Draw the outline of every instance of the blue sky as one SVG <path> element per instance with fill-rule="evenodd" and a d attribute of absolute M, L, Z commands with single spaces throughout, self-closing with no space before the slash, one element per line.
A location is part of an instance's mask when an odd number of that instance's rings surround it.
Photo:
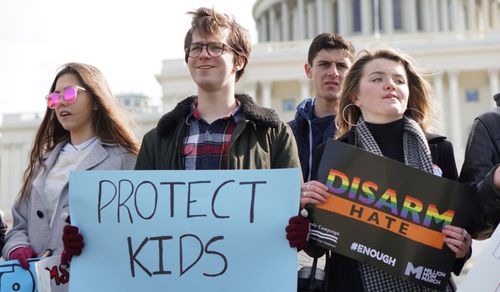
<path fill-rule="evenodd" d="M 254 43 L 257 38 L 251 9 L 256 0 L 200 0 L 178 1 L 154 0 L 44 0 L 0 0 L 0 113 L 14 113 L 41 112 L 45 110 L 44 97 L 47 93 L 58 67 L 64 63 L 74 61 L 88 63 L 98 67 L 105 75 L 114 94 L 141 93 L 151 97 L 153 104 L 158 104 L 161 94 L 161 89 L 154 76 L 160 72 L 162 59 L 183 58 L 183 39 L 190 23 L 190 17 L 184 13 L 202 6 L 213 7 L 225 13 L 234 15 L 237 21 L 249 30 Z"/>

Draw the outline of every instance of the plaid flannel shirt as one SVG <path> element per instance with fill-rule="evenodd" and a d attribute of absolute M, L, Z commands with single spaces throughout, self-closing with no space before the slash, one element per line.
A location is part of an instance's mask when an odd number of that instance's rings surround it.
<path fill-rule="evenodd" d="M 201 118 L 197 106 L 197 101 L 192 106 L 192 112 L 187 118 L 188 123 L 187 134 L 184 140 L 182 151 L 182 158 L 185 170 L 206 169 L 225 169 L 227 164 L 226 161 L 226 156 L 232 134 L 240 118 L 240 108 L 239 103 L 235 110 L 226 116 L 218 119 L 210 124 Z"/>

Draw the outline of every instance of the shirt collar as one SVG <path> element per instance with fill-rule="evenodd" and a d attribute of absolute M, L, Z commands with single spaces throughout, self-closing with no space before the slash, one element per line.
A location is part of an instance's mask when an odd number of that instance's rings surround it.
<path fill-rule="evenodd" d="M 218 119 L 223 119 L 232 118 L 235 123 L 238 123 L 241 117 L 241 104 L 237 98 L 235 99 L 237 104 L 237 105 L 235 109 L 225 116 Z M 204 119 L 201 118 L 201 117 L 199 112 L 197 108 L 198 102 L 197 98 L 191 105 L 191 111 L 186 118 L 186 122 L 189 126 L 190 124 L 190 120 L 194 118 L 195 119 L 199 121 Z"/>

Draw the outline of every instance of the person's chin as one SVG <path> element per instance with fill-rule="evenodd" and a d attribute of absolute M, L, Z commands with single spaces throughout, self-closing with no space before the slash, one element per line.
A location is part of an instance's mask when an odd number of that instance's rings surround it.
<path fill-rule="evenodd" d="M 324 99 L 329 100 L 327 101 L 332 101 L 340 99 L 339 98 L 339 93 L 337 92 L 333 93 L 332 93 L 325 95 Z"/>
<path fill-rule="evenodd" d="M 73 127 L 67 125 L 63 125 L 63 127 L 66 131 L 71 132 L 73 128 Z"/>
<path fill-rule="evenodd" d="M 203 90 L 208 92 L 213 91 L 220 87 L 216 83 L 212 82 L 196 82 L 199 88 L 203 89 Z"/>

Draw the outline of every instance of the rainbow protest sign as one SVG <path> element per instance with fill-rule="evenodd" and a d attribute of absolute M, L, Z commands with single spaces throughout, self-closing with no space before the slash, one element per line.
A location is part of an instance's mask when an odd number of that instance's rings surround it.
<path fill-rule="evenodd" d="M 466 186 L 457 182 L 422 172 L 391 159 L 372 154 L 341 142 L 332 140 L 327 143 L 318 172 L 318 180 L 326 184 L 331 195 L 325 204 L 309 207 L 314 220 L 310 237 L 321 246 L 362 262 L 368 263 L 401 278 L 434 288 L 443 288 L 446 284 L 453 266 L 455 255 L 444 243 L 445 236 L 441 231 L 444 225 L 451 224 L 464 227 L 469 215 L 467 209 L 472 199 L 472 191 Z"/>

